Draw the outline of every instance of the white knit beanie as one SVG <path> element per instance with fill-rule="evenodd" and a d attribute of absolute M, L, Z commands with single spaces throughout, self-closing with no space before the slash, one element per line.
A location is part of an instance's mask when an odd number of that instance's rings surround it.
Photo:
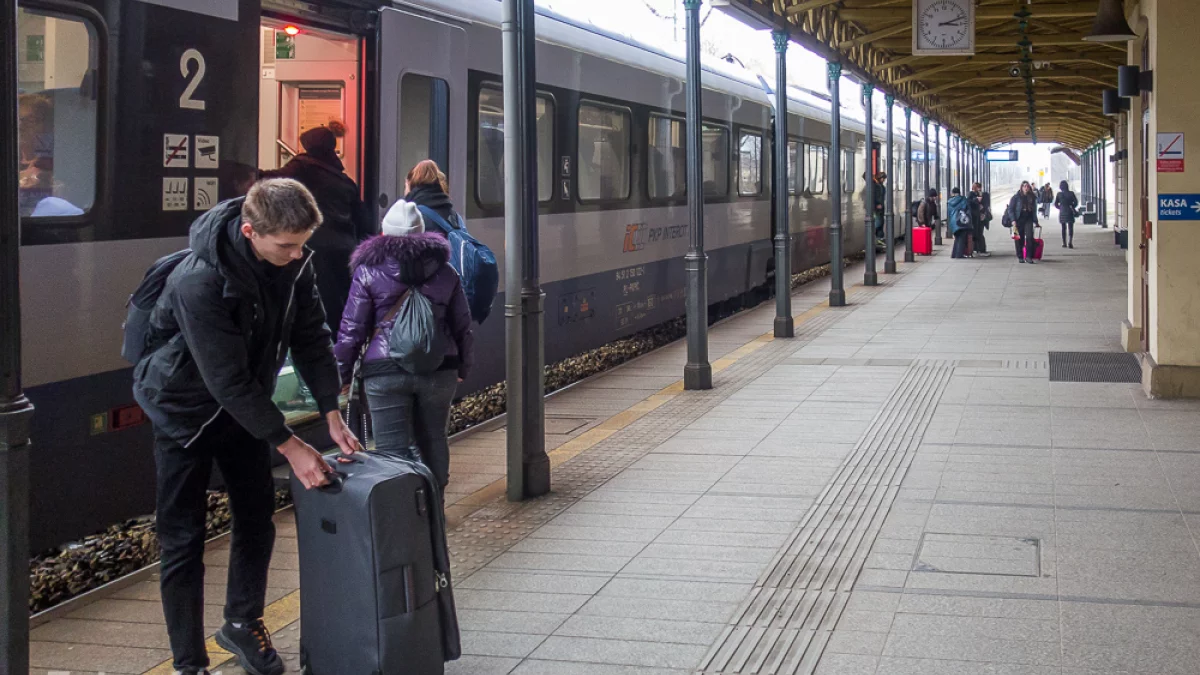
<path fill-rule="evenodd" d="M 425 225 L 423 217 L 416 205 L 400 199 L 391 207 L 383 218 L 381 230 L 384 235 L 393 236 L 405 236 L 425 233 Z"/>

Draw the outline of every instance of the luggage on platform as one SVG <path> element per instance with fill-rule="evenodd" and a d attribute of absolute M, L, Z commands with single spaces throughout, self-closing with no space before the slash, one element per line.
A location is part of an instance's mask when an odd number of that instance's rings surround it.
<path fill-rule="evenodd" d="M 301 623 L 301 668 L 307 675 L 386 675 L 399 672 L 408 675 L 442 675 L 445 661 L 457 659 L 461 652 L 451 584 L 442 501 L 434 477 L 421 462 L 376 453 L 358 453 L 348 462 L 330 462 L 336 473 L 330 486 L 306 491 L 293 476 L 292 485 L 299 548 Z"/>
<path fill-rule="evenodd" d="M 932 229 L 928 227 L 922 227 L 918 226 L 913 228 L 912 233 L 912 244 L 914 253 L 920 255 L 932 255 Z"/>
<path fill-rule="evenodd" d="M 1035 246 L 1035 250 L 1031 256 L 1026 246 L 1025 253 L 1027 259 L 1041 260 L 1044 252 L 1044 241 L 1042 238 L 1042 228 L 1038 225 L 1035 230 L 1034 242 Z"/>

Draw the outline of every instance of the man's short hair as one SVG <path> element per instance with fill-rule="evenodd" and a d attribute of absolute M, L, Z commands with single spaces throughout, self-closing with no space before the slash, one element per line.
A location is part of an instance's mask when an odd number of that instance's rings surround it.
<path fill-rule="evenodd" d="M 323 219 L 315 199 L 307 188 L 295 179 L 277 178 L 259 181 L 249 191 L 243 204 L 241 215 L 243 222 L 248 222 L 259 235 L 296 234 L 309 231 L 319 227 Z"/>

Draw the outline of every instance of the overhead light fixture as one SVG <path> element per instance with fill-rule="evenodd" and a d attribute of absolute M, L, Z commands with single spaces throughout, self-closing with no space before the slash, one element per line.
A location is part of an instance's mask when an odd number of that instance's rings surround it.
<path fill-rule="evenodd" d="M 1141 95 L 1141 93 L 1153 91 L 1153 71 L 1141 71 L 1139 67 L 1135 65 L 1118 66 L 1118 95 L 1125 98 L 1129 98 Z"/>
<path fill-rule="evenodd" d="M 1119 96 L 1117 89 L 1105 89 L 1102 94 L 1102 99 L 1103 105 L 1102 110 L 1104 115 L 1109 116 L 1116 116 L 1123 112 L 1130 110 L 1131 106 L 1129 100 Z"/>
<path fill-rule="evenodd" d="M 1100 0 L 1096 16 L 1091 33 L 1082 39 L 1086 41 L 1099 42 L 1125 42 L 1138 38 L 1127 22 L 1124 11 L 1123 0 Z"/>

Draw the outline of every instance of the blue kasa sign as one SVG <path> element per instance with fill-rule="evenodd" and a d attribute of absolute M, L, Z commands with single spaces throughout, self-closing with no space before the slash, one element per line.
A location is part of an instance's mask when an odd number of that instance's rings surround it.
<path fill-rule="evenodd" d="M 1158 198 L 1158 220 L 1200 221 L 1200 194 L 1160 194 Z"/>

